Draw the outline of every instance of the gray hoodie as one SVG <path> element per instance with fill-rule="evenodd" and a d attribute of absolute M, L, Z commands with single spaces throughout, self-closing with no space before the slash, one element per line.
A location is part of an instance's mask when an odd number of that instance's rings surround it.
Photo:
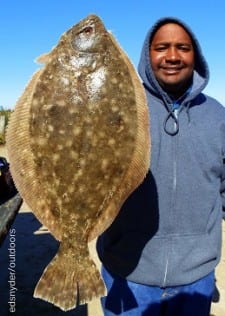
<path fill-rule="evenodd" d="M 208 81 L 209 75 L 207 64 L 203 56 L 198 42 L 189 27 L 176 18 L 165 18 L 158 21 L 147 34 L 142 51 L 138 70 L 146 91 L 149 106 L 150 118 L 151 148 L 151 163 L 150 170 L 142 184 L 127 199 L 114 222 L 98 239 L 97 246 L 99 257 L 103 264 L 108 270 L 129 280 L 139 283 L 163 287 L 187 284 L 198 280 L 214 270 L 219 261 L 221 253 L 221 239 L 222 207 L 225 203 L 225 108 L 214 99 L 202 93 Z M 195 67 L 192 85 L 188 92 L 181 98 L 179 111 L 175 114 L 172 109 L 173 102 L 166 92 L 162 90 L 155 78 L 149 60 L 149 44 L 153 35 L 160 25 L 164 24 L 168 21 L 173 21 L 183 26 L 191 36 L 195 52 Z"/>

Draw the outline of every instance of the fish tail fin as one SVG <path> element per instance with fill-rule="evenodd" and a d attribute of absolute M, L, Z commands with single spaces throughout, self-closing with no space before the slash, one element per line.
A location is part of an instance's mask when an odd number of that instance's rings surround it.
<path fill-rule="evenodd" d="M 96 266 L 93 260 L 89 258 L 86 267 L 82 267 L 82 272 L 81 270 L 79 274 L 78 287 L 78 291 L 79 297 L 78 301 L 80 304 L 84 304 L 91 301 L 92 299 L 99 298 L 106 295 L 106 289 L 104 283 Z"/>
<path fill-rule="evenodd" d="M 98 298 L 105 295 L 105 287 L 95 263 L 89 258 L 83 263 L 81 262 L 79 266 L 70 264 L 68 269 L 68 258 L 62 258 L 57 254 L 53 260 L 49 264 L 44 271 L 39 281 L 36 286 L 33 297 L 42 299 L 51 303 L 60 308 L 61 310 L 66 311 L 70 310 L 81 304 L 87 303 L 93 299 Z"/>

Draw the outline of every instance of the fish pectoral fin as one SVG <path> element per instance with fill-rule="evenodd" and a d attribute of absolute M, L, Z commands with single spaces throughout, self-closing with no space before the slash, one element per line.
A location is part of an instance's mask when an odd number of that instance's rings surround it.
<path fill-rule="evenodd" d="M 89 258 L 85 258 L 84 262 L 78 265 L 74 260 L 68 264 L 68 257 L 63 257 L 57 254 L 53 260 L 49 264 L 44 271 L 34 291 L 34 297 L 42 299 L 60 308 L 61 310 L 66 311 L 71 310 L 80 304 L 84 304 L 95 298 L 98 298 L 105 295 L 105 287 L 95 263 Z"/>
<path fill-rule="evenodd" d="M 49 60 L 50 58 L 50 53 L 45 53 L 39 56 L 35 59 L 36 63 L 46 64 Z"/>

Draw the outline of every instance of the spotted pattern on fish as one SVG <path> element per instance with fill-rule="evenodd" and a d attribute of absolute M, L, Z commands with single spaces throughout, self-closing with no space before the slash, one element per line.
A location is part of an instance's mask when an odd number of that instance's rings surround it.
<path fill-rule="evenodd" d="M 61 36 L 57 45 L 48 53 L 38 59 L 45 65 L 34 74 L 16 105 L 14 112 L 11 116 L 7 131 L 7 145 L 12 174 L 19 192 L 37 217 L 50 231 L 56 239 L 60 240 L 60 246 L 56 255 L 46 268 L 34 291 L 34 295 L 54 304 L 64 310 L 69 310 L 96 297 L 104 296 L 105 288 L 100 275 L 88 252 L 88 242 L 98 236 L 112 223 L 125 200 L 143 180 L 149 168 L 150 160 L 150 141 L 148 109 L 144 90 L 137 74 L 129 59 L 112 35 L 106 29 L 100 18 L 95 15 L 90 15 L 72 27 Z"/>

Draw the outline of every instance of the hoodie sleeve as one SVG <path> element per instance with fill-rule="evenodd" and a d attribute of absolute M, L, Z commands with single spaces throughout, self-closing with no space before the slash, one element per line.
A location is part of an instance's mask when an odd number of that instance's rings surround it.
<path fill-rule="evenodd" d="M 223 143 L 222 158 L 222 162 L 221 179 L 221 185 L 220 190 L 222 202 L 223 210 L 225 213 L 225 125 L 223 122 L 222 127 L 222 132 L 223 136 L 222 139 Z"/>
<path fill-rule="evenodd" d="M 224 212 L 225 210 L 225 154 L 224 152 L 223 165 L 222 175 L 221 182 L 221 189 L 220 189 L 222 201 L 223 209 Z"/>

